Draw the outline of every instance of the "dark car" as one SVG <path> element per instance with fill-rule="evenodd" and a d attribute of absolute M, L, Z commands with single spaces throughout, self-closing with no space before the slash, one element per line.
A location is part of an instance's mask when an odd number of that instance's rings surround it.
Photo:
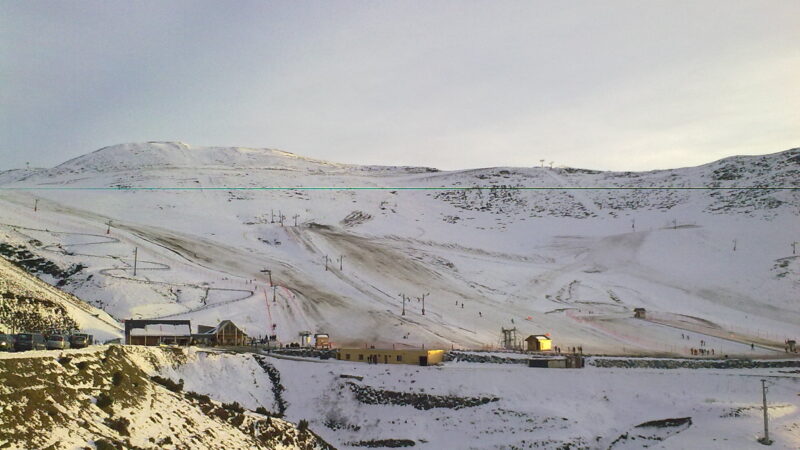
<path fill-rule="evenodd" d="M 0 334 L 0 351 L 13 351 L 14 347 L 15 339 L 13 335 L 4 334 Z"/>
<path fill-rule="evenodd" d="M 39 333 L 22 333 L 16 335 L 15 343 L 14 347 L 16 351 L 39 350 L 46 350 L 46 344 L 45 337 Z"/>
<path fill-rule="evenodd" d="M 93 336 L 88 334 L 78 333 L 79 334 L 74 334 L 70 336 L 69 341 L 71 348 L 84 348 L 92 344 L 93 340 Z"/>

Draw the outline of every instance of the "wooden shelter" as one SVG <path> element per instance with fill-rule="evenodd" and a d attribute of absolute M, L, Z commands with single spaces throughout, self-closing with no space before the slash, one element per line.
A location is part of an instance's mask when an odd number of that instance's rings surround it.
<path fill-rule="evenodd" d="M 525 339 L 527 351 L 548 351 L 552 349 L 552 341 L 549 336 L 545 335 L 530 335 Z"/>
<path fill-rule="evenodd" d="M 634 311 L 634 318 L 642 319 L 646 319 L 646 309 L 644 308 L 635 308 Z"/>

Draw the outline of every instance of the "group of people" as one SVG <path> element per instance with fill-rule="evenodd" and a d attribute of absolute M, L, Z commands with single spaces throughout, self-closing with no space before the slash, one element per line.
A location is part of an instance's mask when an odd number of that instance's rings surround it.
<path fill-rule="evenodd" d="M 701 348 L 693 348 L 695 347 L 690 348 L 690 353 L 693 355 L 700 355 L 704 356 L 709 355 L 715 355 L 715 349 L 706 349 L 706 341 L 701 339 L 699 342 Z M 690 340 L 690 335 L 682 333 L 681 336 L 682 339 Z"/>
<path fill-rule="evenodd" d="M 701 348 L 691 348 L 690 351 L 692 355 L 715 355 L 715 350 L 713 349 L 707 350 L 709 349 Z"/>
<path fill-rule="evenodd" d="M 579 353 L 581 354 L 583 353 L 582 346 L 578 346 L 576 347 L 567 347 L 566 350 L 569 353 L 571 349 L 571 353 L 575 354 Z M 558 346 L 554 346 L 553 349 L 557 355 L 562 353 L 562 349 Z"/>

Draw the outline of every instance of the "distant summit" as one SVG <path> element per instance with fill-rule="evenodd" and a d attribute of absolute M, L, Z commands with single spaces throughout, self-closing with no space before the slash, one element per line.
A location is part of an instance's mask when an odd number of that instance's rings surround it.
<path fill-rule="evenodd" d="M 106 172 L 142 169 L 167 168 L 269 168 L 294 170 L 301 169 L 328 169 L 340 167 L 344 165 L 308 158 L 300 157 L 288 152 L 272 149 L 259 149 L 240 147 L 204 147 L 194 146 L 181 142 L 148 142 L 121 144 L 102 148 L 96 151 L 70 160 L 55 167 L 56 172 L 92 171 L 97 172 Z"/>

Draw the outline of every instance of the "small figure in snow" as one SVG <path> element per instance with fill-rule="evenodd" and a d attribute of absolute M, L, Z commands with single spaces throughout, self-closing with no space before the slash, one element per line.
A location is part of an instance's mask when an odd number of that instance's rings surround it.
<path fill-rule="evenodd" d="M 482 314 L 479 310 L 479 317 L 482 317 Z"/>

